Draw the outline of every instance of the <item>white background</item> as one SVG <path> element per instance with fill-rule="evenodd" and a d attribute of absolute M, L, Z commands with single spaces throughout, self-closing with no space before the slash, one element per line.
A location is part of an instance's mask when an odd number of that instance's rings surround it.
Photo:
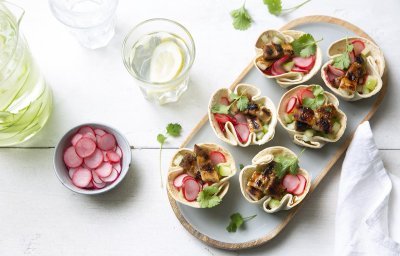
<path fill-rule="evenodd" d="M 45 0 L 15 0 L 27 11 L 21 26 L 32 51 L 54 93 L 54 108 L 52 117 L 41 133 L 29 142 L 14 148 L 0 149 L 0 255 L 205 255 L 331 255 L 333 251 L 334 221 L 341 161 L 331 171 L 313 194 L 306 201 L 298 214 L 279 236 L 260 248 L 235 252 L 226 252 L 211 248 L 191 236 L 180 224 L 170 208 L 166 193 L 159 187 L 158 164 L 158 144 L 155 137 L 170 122 L 180 122 L 185 129 L 182 138 L 170 140 L 163 154 L 164 171 L 170 157 L 185 137 L 205 113 L 209 95 L 218 88 L 229 86 L 252 58 L 254 41 L 261 32 L 268 28 L 278 28 L 292 19 L 307 15 L 329 15 L 345 19 L 362 28 L 375 39 L 385 53 L 389 76 L 388 93 L 382 105 L 370 122 L 386 166 L 395 175 L 400 176 L 400 137 L 398 131 L 400 89 L 397 82 L 400 78 L 398 36 L 400 32 L 400 2 L 396 0 L 377 1 L 353 0 L 315 0 L 288 16 L 279 18 L 270 15 L 261 0 L 249 0 L 247 6 L 256 23 L 245 33 L 232 29 L 229 11 L 241 5 L 241 1 L 215 0 L 158 0 L 136 1 L 120 0 L 117 12 L 118 19 L 115 37 L 106 48 L 93 51 L 82 48 L 64 26 L 53 17 Z M 197 47 L 197 54 L 191 75 L 190 87 L 178 103 L 162 106 L 152 104 L 143 99 L 137 86 L 124 67 L 121 56 L 121 45 L 125 34 L 138 22 L 155 17 L 163 17 L 176 20 L 186 26 L 193 36 Z M 128 138 L 133 148 L 133 167 L 121 185 L 111 192 L 102 196 L 90 197 L 75 194 L 64 188 L 55 177 L 52 167 L 52 159 L 55 145 L 62 135 L 73 126 L 90 121 L 106 123 L 122 131 Z M 391 224 L 390 231 L 393 236 L 400 237 L 400 219 L 390 212 Z M 294 0 L 284 0 L 284 5 L 291 6 L 300 1 Z"/>

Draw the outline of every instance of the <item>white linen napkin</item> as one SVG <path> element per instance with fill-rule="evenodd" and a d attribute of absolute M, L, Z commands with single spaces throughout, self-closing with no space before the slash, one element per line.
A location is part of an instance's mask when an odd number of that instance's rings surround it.
<path fill-rule="evenodd" d="M 388 222 L 388 208 L 389 198 L 392 188 L 392 182 L 384 166 L 375 143 L 373 137 L 369 122 L 365 122 L 358 127 L 353 140 L 347 151 L 343 164 L 340 181 L 338 200 L 335 224 L 335 255 L 345 256 L 348 255 L 380 255 L 384 256 L 388 255 L 400 255 L 400 244 L 396 243 L 389 235 Z M 394 214 L 400 217 L 400 211 Z"/>

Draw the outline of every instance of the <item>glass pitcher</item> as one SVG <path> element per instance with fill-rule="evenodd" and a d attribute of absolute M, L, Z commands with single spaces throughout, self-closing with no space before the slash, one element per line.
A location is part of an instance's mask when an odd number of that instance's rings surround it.
<path fill-rule="evenodd" d="M 24 10 L 6 1 L 0 0 L 0 146 L 7 146 L 17 144 L 27 140 L 39 132 L 49 118 L 52 107 L 52 94 L 50 90 L 32 57 L 24 37 L 19 31 L 19 25 L 24 13 Z"/>

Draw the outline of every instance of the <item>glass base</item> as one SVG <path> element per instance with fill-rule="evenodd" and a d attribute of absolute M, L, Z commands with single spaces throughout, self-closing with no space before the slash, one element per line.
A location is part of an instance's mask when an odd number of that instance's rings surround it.
<path fill-rule="evenodd" d="M 161 105 L 178 101 L 181 95 L 187 90 L 188 86 L 189 77 L 188 77 L 176 86 L 170 86 L 158 89 L 145 87 L 145 85 L 141 86 L 141 90 L 145 98 L 150 101 Z"/>
<path fill-rule="evenodd" d="M 72 28 L 70 29 L 72 33 L 77 39 L 81 45 L 89 49 L 96 49 L 104 47 L 108 44 L 113 37 L 115 33 L 115 28 L 116 18 L 114 17 L 105 23 L 95 27 L 89 28 Z"/>

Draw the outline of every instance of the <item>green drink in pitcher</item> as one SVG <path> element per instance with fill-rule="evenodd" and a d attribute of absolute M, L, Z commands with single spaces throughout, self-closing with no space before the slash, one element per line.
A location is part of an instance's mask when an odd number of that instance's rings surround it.
<path fill-rule="evenodd" d="M 37 133 L 44 126 L 50 115 L 52 106 L 52 94 L 37 66 L 32 57 L 27 44 L 24 38 L 19 32 L 19 23 L 23 15 L 23 10 L 4 1 L 0 1 L 0 146 L 5 146 L 17 144 L 27 140 Z M 10 11 L 18 11 L 18 18 Z"/>

